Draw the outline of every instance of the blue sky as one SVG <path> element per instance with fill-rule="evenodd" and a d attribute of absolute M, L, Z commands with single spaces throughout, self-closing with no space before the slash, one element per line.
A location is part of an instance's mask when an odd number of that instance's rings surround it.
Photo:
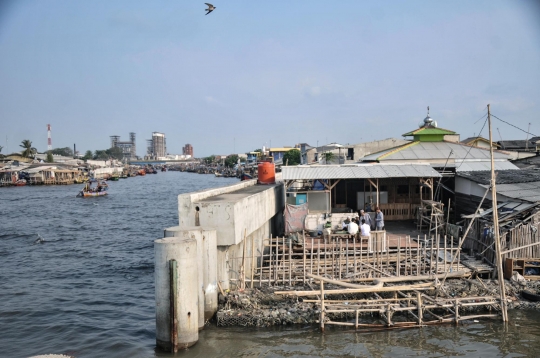
<path fill-rule="evenodd" d="M 138 1 L 0 0 L 0 144 L 14 152 L 23 139 L 30 139 L 40 152 L 47 149 L 46 124 L 51 123 L 53 147 L 77 146 L 80 151 L 108 148 L 111 134 L 127 141 L 129 132 L 137 133 L 138 155 L 145 155 L 145 142 L 154 130 L 165 133 L 169 153 L 180 153 L 185 142 L 194 145 L 195 157 L 249 151 L 266 145 L 281 146 L 304 142 L 314 145 L 330 142 L 355 143 L 397 136 L 414 129 L 425 116 L 427 105 L 439 126 L 456 131 L 464 138 L 481 131 L 486 104 L 490 103 L 493 114 L 524 129 L 531 123 L 531 132 L 540 136 L 540 2 L 531 0 L 373 1 L 213 1 L 217 9 L 206 17 L 204 1 L 170 0 Z M 498 127 L 504 139 L 525 139 L 526 134 L 494 119 L 494 138 L 499 140 Z"/>

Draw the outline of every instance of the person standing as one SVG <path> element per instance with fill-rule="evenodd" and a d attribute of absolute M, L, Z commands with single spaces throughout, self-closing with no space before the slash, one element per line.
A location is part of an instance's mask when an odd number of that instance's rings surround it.
<path fill-rule="evenodd" d="M 372 225 L 372 220 L 370 215 L 363 210 L 360 210 L 360 218 L 361 220 L 365 220 L 365 222 L 371 229 Z"/>
<path fill-rule="evenodd" d="M 381 231 L 384 230 L 384 216 L 382 212 L 379 207 L 376 207 L 376 216 L 375 214 L 376 229 L 377 231 Z"/>

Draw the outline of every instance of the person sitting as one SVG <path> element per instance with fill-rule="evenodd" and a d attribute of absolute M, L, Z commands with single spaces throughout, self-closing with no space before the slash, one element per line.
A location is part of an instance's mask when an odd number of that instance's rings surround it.
<path fill-rule="evenodd" d="M 347 228 L 349 224 L 351 221 L 351 217 L 349 216 L 347 216 L 346 221 L 345 219 L 342 223 L 342 230 L 347 230 Z"/>
<path fill-rule="evenodd" d="M 363 240 L 367 240 L 368 250 L 371 250 L 371 239 L 370 232 L 371 230 L 370 225 L 367 224 L 365 220 L 366 219 L 362 219 L 362 223 L 360 229 L 361 243 Z"/>
<path fill-rule="evenodd" d="M 357 224 L 354 219 L 348 224 L 347 230 L 350 235 L 356 235 L 358 232 L 359 228 Z"/>

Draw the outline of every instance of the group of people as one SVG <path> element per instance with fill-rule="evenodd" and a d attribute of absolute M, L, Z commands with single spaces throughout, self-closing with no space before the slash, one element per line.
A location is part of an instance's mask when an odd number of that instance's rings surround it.
<path fill-rule="evenodd" d="M 361 212 L 352 218 L 349 216 L 346 220 L 342 222 L 342 229 L 347 231 L 350 235 L 356 235 L 359 230 L 362 237 L 370 237 L 371 228 L 374 227 L 378 231 L 384 230 L 384 216 L 382 212 L 379 207 L 376 207 L 375 222 L 374 224 L 370 215 L 363 210 L 359 210 Z"/>

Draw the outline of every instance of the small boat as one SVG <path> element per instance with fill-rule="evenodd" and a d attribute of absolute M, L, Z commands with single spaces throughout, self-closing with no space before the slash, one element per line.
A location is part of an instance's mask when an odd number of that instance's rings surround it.
<path fill-rule="evenodd" d="M 108 186 L 106 182 L 104 180 L 100 181 L 95 180 L 88 182 L 83 189 L 78 193 L 77 197 L 93 197 L 104 196 L 108 194 L 107 189 L 108 191 Z M 96 187 L 92 186 L 93 183 L 97 183 Z"/>
<path fill-rule="evenodd" d="M 17 180 L 13 185 L 16 186 L 25 186 L 27 184 L 26 180 L 22 179 Z"/>
<path fill-rule="evenodd" d="M 216 177 L 221 177 L 224 175 L 216 171 L 215 173 L 214 173 Z"/>
<path fill-rule="evenodd" d="M 118 181 L 120 177 L 118 176 L 113 176 L 111 177 L 107 180 L 114 181 Z"/>
<path fill-rule="evenodd" d="M 141 169 L 138 171 L 138 175 L 145 176 L 146 174 L 146 173 L 145 169 Z"/>
<path fill-rule="evenodd" d="M 522 297 L 530 301 L 536 302 L 540 301 L 540 295 L 528 290 L 523 290 L 521 293 Z"/>
<path fill-rule="evenodd" d="M 249 174 L 245 173 L 242 173 L 240 177 L 241 182 L 242 181 L 246 180 L 250 180 L 254 178 Z"/>
<path fill-rule="evenodd" d="M 161 168 L 162 173 L 163 172 L 166 172 L 167 170 L 167 166 L 166 168 L 165 166 Z"/>

